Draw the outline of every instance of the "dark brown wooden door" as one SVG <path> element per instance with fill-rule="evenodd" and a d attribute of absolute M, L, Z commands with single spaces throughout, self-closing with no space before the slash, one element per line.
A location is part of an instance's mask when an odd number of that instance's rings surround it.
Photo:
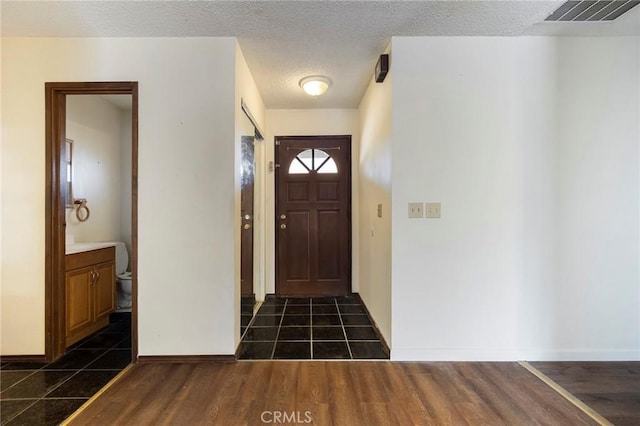
<path fill-rule="evenodd" d="M 254 296 L 253 279 L 253 254 L 254 194 L 255 161 L 254 150 L 254 137 L 243 136 L 241 140 L 242 167 L 241 176 L 241 296 Z"/>
<path fill-rule="evenodd" d="M 277 137 L 275 150 L 276 170 L 276 294 L 286 296 L 347 295 L 351 289 L 351 136 L 346 136 L 310 137 Z"/>

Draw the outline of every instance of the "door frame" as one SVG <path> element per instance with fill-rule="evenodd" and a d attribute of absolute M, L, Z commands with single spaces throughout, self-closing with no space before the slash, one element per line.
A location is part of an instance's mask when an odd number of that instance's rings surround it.
<path fill-rule="evenodd" d="M 279 145 L 280 141 L 295 140 L 331 140 L 340 141 L 347 140 L 349 147 L 347 174 L 348 187 L 347 204 L 348 229 L 347 236 L 347 279 L 349 283 L 348 291 L 350 295 L 353 291 L 353 255 L 352 251 L 353 243 L 353 208 L 352 204 L 353 194 L 353 183 L 352 174 L 353 160 L 352 156 L 353 150 L 353 140 L 352 135 L 305 135 L 301 136 L 274 136 L 274 156 L 276 172 L 274 178 L 274 276 L 275 280 L 274 285 L 275 296 L 279 296 L 279 279 L 280 271 L 278 259 L 279 254 L 278 235 L 279 230 L 278 223 L 278 219 L 280 174 L 283 169 L 279 163 L 280 159 L 278 153 Z"/>
<path fill-rule="evenodd" d="M 131 238 L 132 300 L 132 362 L 136 362 L 138 350 L 137 325 L 137 299 L 138 205 L 138 82 L 45 82 L 45 150 L 46 154 L 45 185 L 45 359 L 50 362 L 65 354 L 65 313 L 66 309 L 65 286 L 65 244 L 66 210 L 62 184 L 65 167 L 61 148 L 66 139 L 66 95 L 106 95 L 127 94 L 132 96 L 132 120 L 131 124 L 132 138 Z"/>

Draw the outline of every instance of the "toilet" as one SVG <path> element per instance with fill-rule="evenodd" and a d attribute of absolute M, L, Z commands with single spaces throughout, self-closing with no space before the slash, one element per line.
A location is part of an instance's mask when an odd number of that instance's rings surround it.
<path fill-rule="evenodd" d="M 116 305 L 116 312 L 131 312 L 132 298 L 132 281 L 131 272 L 127 272 L 129 260 L 128 254 L 126 246 L 123 242 L 117 242 L 115 245 L 115 256 L 116 288 L 117 292 Z"/>

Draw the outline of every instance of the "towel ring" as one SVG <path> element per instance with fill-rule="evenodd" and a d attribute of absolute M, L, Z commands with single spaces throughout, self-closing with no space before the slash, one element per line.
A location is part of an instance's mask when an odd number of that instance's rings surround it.
<path fill-rule="evenodd" d="M 90 211 L 87 205 L 86 204 L 86 199 L 77 199 L 73 201 L 76 206 L 77 206 L 75 214 L 78 221 L 83 222 L 87 221 L 89 219 L 90 215 Z M 81 214 L 81 211 L 84 211 L 84 214 Z"/>

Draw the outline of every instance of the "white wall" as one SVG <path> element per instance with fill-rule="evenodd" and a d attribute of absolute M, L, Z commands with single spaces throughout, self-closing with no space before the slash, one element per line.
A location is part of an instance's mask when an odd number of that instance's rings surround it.
<path fill-rule="evenodd" d="M 354 109 L 266 109 L 265 165 L 274 160 L 274 137 L 280 136 L 337 135 L 352 135 L 352 249 L 352 290 L 357 293 L 359 280 L 359 259 L 357 255 L 359 248 L 358 228 L 359 224 L 359 207 L 357 200 L 359 175 L 358 166 L 359 139 L 358 132 L 358 110 Z M 275 176 L 273 172 L 267 172 L 265 184 L 266 264 L 266 294 L 275 294 L 275 206 L 274 202 L 275 192 Z"/>
<path fill-rule="evenodd" d="M 639 280 L 639 133 L 638 38 L 587 39 L 485 38 L 393 38 L 392 211 L 392 360 L 625 359 L 640 359 Z M 407 219 L 407 203 L 414 201 L 442 201 L 442 219 Z"/>
<path fill-rule="evenodd" d="M 66 208 L 66 224 L 67 241 L 83 242 L 122 241 L 122 204 L 121 185 L 122 175 L 121 156 L 122 152 L 121 141 L 123 118 L 120 110 L 111 103 L 98 96 L 72 95 L 67 97 L 67 111 L 66 136 L 74 141 L 72 162 L 73 172 L 73 198 L 85 198 L 91 213 L 88 220 L 81 222 L 76 218 L 76 209 Z"/>
<path fill-rule="evenodd" d="M 513 55 L 515 39 L 466 37 L 462 38 L 405 38 L 393 39 L 392 200 L 392 313 L 392 358 L 397 359 L 512 359 L 515 346 L 516 330 L 515 317 L 519 247 L 517 236 L 520 205 L 518 182 L 519 149 L 514 142 L 514 71 Z M 442 217 L 438 219 L 407 219 L 407 203 L 414 202 L 442 202 Z"/>
<path fill-rule="evenodd" d="M 638 316 L 640 306 L 639 217 L 640 188 L 638 181 L 639 170 L 640 118 L 640 45 L 638 37 L 630 38 L 567 38 L 558 40 L 558 133 L 555 164 L 556 185 L 555 212 L 557 236 L 557 266 L 552 306 L 554 317 L 559 318 L 549 339 L 555 344 L 547 356 L 557 359 L 640 359 L 640 326 Z"/>
<path fill-rule="evenodd" d="M 236 345 L 240 342 L 240 272 L 241 262 L 240 258 L 241 238 L 241 207 L 240 203 L 241 189 L 240 181 L 242 156 L 241 151 L 241 136 L 253 135 L 254 128 L 241 108 L 241 99 L 244 101 L 260 129 L 265 129 L 265 110 L 264 103 L 249 69 L 243 54 L 236 41 L 235 52 L 235 106 L 234 110 L 235 118 L 235 191 L 236 195 L 235 204 L 235 248 L 234 252 L 235 262 L 235 305 L 236 313 L 234 317 L 236 323 L 235 327 Z M 263 160 L 264 142 L 255 141 L 254 151 L 256 166 L 254 180 L 254 248 L 254 280 L 261 289 L 265 287 L 264 260 L 264 246 L 263 199 L 264 175 Z M 259 292 L 255 293 L 259 296 Z"/>
<path fill-rule="evenodd" d="M 234 266 L 234 207 L 235 197 L 234 98 L 235 40 L 231 38 L 156 38 L 70 39 L 4 38 L 2 48 L 2 207 L 2 354 L 44 354 L 44 153 L 44 81 L 139 81 L 139 289 L 139 355 L 230 354 L 235 351 Z"/>
<path fill-rule="evenodd" d="M 391 343 L 391 147 L 391 110 L 393 74 L 391 71 L 382 84 L 372 80 L 359 107 L 359 132 L 360 136 L 359 163 L 359 194 L 354 198 L 359 206 L 359 223 L 358 236 L 360 249 L 358 254 L 360 267 L 359 293 L 387 343 Z M 382 217 L 378 217 L 378 204 L 382 204 Z"/>
<path fill-rule="evenodd" d="M 557 142 L 557 124 L 558 109 L 557 100 L 558 78 L 558 62 L 557 41 L 552 38 L 523 38 L 518 41 L 517 65 L 516 72 L 520 78 L 516 94 L 520 111 L 518 119 L 518 137 L 521 141 L 522 193 L 520 201 L 523 207 L 521 232 L 522 262 L 520 274 L 520 291 L 518 301 L 519 310 L 518 317 L 519 330 L 518 335 L 519 359 L 529 359 L 539 348 L 554 348 L 553 332 L 559 319 L 553 309 L 554 291 L 557 285 L 555 275 L 558 252 L 555 216 L 557 171 L 555 153 Z"/>

